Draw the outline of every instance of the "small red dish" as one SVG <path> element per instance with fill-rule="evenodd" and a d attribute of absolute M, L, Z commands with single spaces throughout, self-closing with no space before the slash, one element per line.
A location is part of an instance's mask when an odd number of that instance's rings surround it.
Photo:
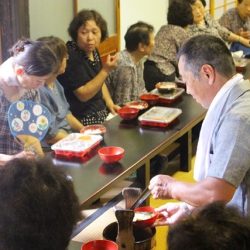
<path fill-rule="evenodd" d="M 108 240 L 92 240 L 82 245 L 81 250 L 118 250 L 118 246 L 115 242 Z"/>
<path fill-rule="evenodd" d="M 117 162 L 123 158 L 125 153 L 125 150 L 123 148 L 115 146 L 106 146 L 108 147 L 103 147 L 98 150 L 98 153 L 101 159 L 106 163 L 113 163 Z"/>
<path fill-rule="evenodd" d="M 147 93 L 149 94 L 144 94 L 140 96 L 140 98 L 142 101 L 146 101 L 148 104 L 152 106 L 153 105 L 154 105 L 158 102 L 159 98 L 159 96 L 155 94 L 153 94 Z"/>
<path fill-rule="evenodd" d="M 104 126 L 101 124 L 96 124 L 94 125 L 90 125 L 86 126 L 81 129 L 80 133 L 83 133 L 85 135 L 97 135 L 106 133 L 106 129 L 105 126 Z"/>
<path fill-rule="evenodd" d="M 139 112 L 139 109 L 135 108 L 127 107 L 125 106 L 120 109 L 118 111 L 119 116 L 125 120 L 131 120 L 136 118 Z"/>
<path fill-rule="evenodd" d="M 155 210 L 153 207 L 149 206 L 142 206 L 144 207 L 139 207 L 134 209 L 135 216 L 134 217 L 133 222 L 136 226 L 141 227 L 152 227 L 159 215 L 159 213 L 155 211 Z"/>

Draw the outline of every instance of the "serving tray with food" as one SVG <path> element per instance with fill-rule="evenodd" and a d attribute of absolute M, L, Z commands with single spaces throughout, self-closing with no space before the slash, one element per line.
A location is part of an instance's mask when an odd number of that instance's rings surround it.
<path fill-rule="evenodd" d="M 167 127 L 168 126 L 173 123 L 176 119 L 182 112 L 182 110 L 177 108 L 173 108 L 156 106 L 154 107 L 153 107 L 138 118 L 140 125 L 147 126 Z"/>
<path fill-rule="evenodd" d="M 70 134 L 66 137 L 51 146 L 51 149 L 54 150 L 54 151 L 57 156 L 72 157 L 82 157 L 86 154 L 92 149 L 98 145 L 103 138 L 101 135 L 85 135 L 81 133 L 73 133 L 71 134 Z"/>
<path fill-rule="evenodd" d="M 174 88 L 170 91 L 165 93 L 161 93 L 158 88 L 155 89 L 150 92 L 153 94 L 157 94 L 159 97 L 158 103 L 163 104 L 168 104 L 173 102 L 177 100 L 185 91 L 183 88 L 179 88 L 177 87 L 175 88 Z"/>

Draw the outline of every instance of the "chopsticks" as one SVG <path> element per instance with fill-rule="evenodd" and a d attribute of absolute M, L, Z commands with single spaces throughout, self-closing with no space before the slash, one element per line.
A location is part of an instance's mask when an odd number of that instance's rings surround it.
<path fill-rule="evenodd" d="M 144 190 L 140 195 L 135 202 L 130 208 L 132 210 L 133 210 L 137 207 L 141 205 L 141 203 L 142 203 L 148 198 L 151 193 L 149 189 L 147 188 L 144 189 Z"/>

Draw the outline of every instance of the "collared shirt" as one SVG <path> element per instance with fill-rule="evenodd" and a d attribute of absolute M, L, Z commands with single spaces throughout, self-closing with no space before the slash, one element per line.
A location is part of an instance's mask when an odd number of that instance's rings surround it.
<path fill-rule="evenodd" d="M 121 105 L 131 101 L 138 100 L 140 95 L 146 92 L 145 83 L 143 77 L 144 60 L 142 59 L 137 63 L 135 64 L 130 54 L 127 50 L 124 50 L 119 53 L 119 63 L 116 69 L 112 70 L 109 75 L 105 81 L 108 87 L 112 97 L 114 103 Z"/>
<path fill-rule="evenodd" d="M 237 189 L 232 199 L 228 204 L 236 206 L 246 215 L 250 215 L 250 152 L 249 154 L 250 142 L 249 138 L 250 130 L 250 85 L 249 81 L 242 81 L 234 86 L 223 108 L 223 112 L 218 121 L 215 128 L 215 132 L 212 137 L 210 151 L 210 164 L 207 175 L 208 176 L 222 179 L 231 184 Z"/>
<path fill-rule="evenodd" d="M 238 33 L 241 28 L 242 28 L 245 30 L 246 30 L 250 31 L 250 18 L 249 18 L 246 20 L 241 19 L 237 10 L 237 8 L 232 8 L 227 11 L 227 12 L 223 14 L 219 20 L 220 25 L 221 25 L 234 33 Z"/>
<path fill-rule="evenodd" d="M 69 105 L 64 94 L 64 90 L 63 88 L 58 81 L 56 79 L 51 89 L 50 87 L 49 87 L 45 85 L 38 90 L 39 92 L 41 103 L 42 104 L 47 107 L 50 112 L 52 115 L 52 119 L 50 125 L 50 127 L 48 133 L 45 137 L 52 137 L 56 135 L 59 129 L 63 129 L 67 131 L 70 131 L 70 127 L 68 121 L 66 120 L 66 116 L 71 113 L 69 109 Z"/>

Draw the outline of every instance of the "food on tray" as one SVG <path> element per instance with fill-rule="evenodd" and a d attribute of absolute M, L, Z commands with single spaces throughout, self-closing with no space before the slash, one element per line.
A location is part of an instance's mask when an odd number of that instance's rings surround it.
<path fill-rule="evenodd" d="M 147 220 L 151 218 L 155 215 L 153 212 L 143 212 L 137 211 L 139 212 L 135 212 L 133 220 L 134 222 L 136 221 L 140 221 Z"/>
<path fill-rule="evenodd" d="M 91 137 L 88 135 L 85 135 L 81 136 L 77 139 L 85 141 L 91 140 Z"/>
<path fill-rule="evenodd" d="M 156 126 L 165 127 L 175 120 L 182 112 L 181 109 L 176 108 L 160 107 L 157 106 L 152 108 L 139 117 L 138 120 L 140 121 L 141 125 Z"/>
<path fill-rule="evenodd" d="M 126 103 L 125 106 L 127 106 L 131 108 L 135 108 L 140 110 L 147 109 L 148 107 L 148 103 L 144 101 L 131 101 L 133 102 Z"/>
<path fill-rule="evenodd" d="M 159 94 L 159 102 L 160 104 L 171 103 L 178 99 L 185 91 L 183 88 L 176 88 L 172 91 L 167 93 L 159 93 L 159 90 L 157 89 L 155 89 L 150 93 Z"/>
<path fill-rule="evenodd" d="M 85 135 L 94 135 L 103 134 L 107 131 L 106 130 L 105 126 L 104 126 L 100 124 L 95 124 L 97 125 L 90 125 L 86 126 L 82 129 L 81 130 L 80 132 L 84 134 Z"/>
<path fill-rule="evenodd" d="M 94 147 L 98 145 L 102 139 L 102 136 L 98 135 L 84 135 L 80 133 L 72 133 L 63 139 L 59 141 L 51 146 L 51 149 L 54 150 L 57 155 L 71 156 L 82 157 Z"/>
<path fill-rule="evenodd" d="M 170 93 L 174 91 L 177 87 L 176 83 L 172 82 L 160 82 L 155 85 L 155 86 L 161 94 L 162 93 Z"/>

